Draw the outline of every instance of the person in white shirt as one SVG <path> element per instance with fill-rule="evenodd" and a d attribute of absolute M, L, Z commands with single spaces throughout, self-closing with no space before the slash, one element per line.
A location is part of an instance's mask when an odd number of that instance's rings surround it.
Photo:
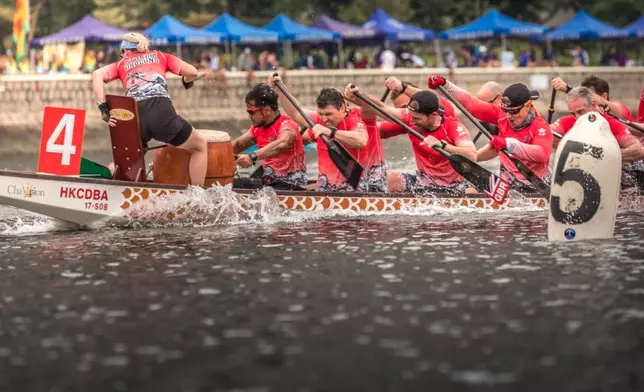
<path fill-rule="evenodd" d="M 393 70 L 396 66 L 396 57 L 395 53 L 388 48 L 382 52 L 380 56 L 381 65 L 381 69 L 386 70 L 384 71 Z"/>

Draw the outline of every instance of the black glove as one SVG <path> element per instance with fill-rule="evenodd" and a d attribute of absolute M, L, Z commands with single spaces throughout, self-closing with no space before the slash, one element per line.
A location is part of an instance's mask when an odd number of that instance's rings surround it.
<path fill-rule="evenodd" d="M 194 81 L 192 81 L 188 83 L 185 81 L 185 77 L 182 76 L 182 82 L 185 89 L 189 89 L 193 87 L 194 85 Z"/>
<path fill-rule="evenodd" d="M 109 109 L 107 102 L 103 102 L 99 104 L 98 107 L 101 112 L 103 121 L 108 122 L 110 118 L 110 114 Z"/>

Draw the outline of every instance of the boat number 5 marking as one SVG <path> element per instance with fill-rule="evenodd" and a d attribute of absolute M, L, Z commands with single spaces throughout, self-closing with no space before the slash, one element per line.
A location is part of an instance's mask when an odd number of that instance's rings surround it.
<path fill-rule="evenodd" d="M 46 152 L 62 154 L 61 164 L 65 166 L 70 165 L 71 156 L 76 153 L 76 146 L 72 145 L 73 138 L 75 115 L 73 114 L 64 114 L 62 118 L 47 141 L 46 146 Z M 56 142 L 60 136 L 64 129 L 63 144 L 57 144 Z"/>
<path fill-rule="evenodd" d="M 589 221 L 594 217 L 598 210 L 601 199 L 601 189 L 599 184 L 595 178 L 588 172 L 578 168 L 563 170 L 569 154 L 589 155 L 596 159 L 602 160 L 604 149 L 575 141 L 568 141 L 563 148 L 562 153 L 558 161 L 555 174 L 555 183 L 561 186 L 566 182 L 571 181 L 578 183 L 583 188 L 583 201 L 579 207 L 574 211 L 570 212 L 564 212 L 561 208 L 559 196 L 551 196 L 551 213 L 553 217 L 557 222 L 567 224 L 581 224 Z"/>

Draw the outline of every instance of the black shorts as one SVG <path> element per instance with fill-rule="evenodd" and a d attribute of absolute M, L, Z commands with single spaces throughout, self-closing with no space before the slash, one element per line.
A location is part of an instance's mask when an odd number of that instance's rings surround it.
<path fill-rule="evenodd" d="M 177 146 L 181 145 L 187 141 L 191 134 L 193 128 L 190 123 L 177 114 L 170 99 L 165 97 L 152 97 L 147 99 L 137 102 L 139 114 L 140 131 L 143 144 L 145 144 L 152 139 L 162 142 Z"/>

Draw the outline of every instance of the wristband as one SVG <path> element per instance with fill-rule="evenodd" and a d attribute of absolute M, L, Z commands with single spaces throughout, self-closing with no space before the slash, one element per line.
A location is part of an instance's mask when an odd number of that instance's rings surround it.
<path fill-rule="evenodd" d="M 569 93 L 572 89 L 573 87 L 572 86 L 567 84 L 566 89 L 566 93 Z"/>
<path fill-rule="evenodd" d="M 441 148 L 444 149 L 446 148 L 447 144 L 445 141 L 441 140 L 440 139 L 441 143 Z"/>
<path fill-rule="evenodd" d="M 330 139 L 334 139 L 337 129 L 332 127 L 330 129 L 330 133 L 329 137 Z"/>
<path fill-rule="evenodd" d="M 402 89 L 400 93 L 401 94 L 403 94 L 406 90 L 408 86 L 408 83 L 404 82 L 401 83 Z"/>

